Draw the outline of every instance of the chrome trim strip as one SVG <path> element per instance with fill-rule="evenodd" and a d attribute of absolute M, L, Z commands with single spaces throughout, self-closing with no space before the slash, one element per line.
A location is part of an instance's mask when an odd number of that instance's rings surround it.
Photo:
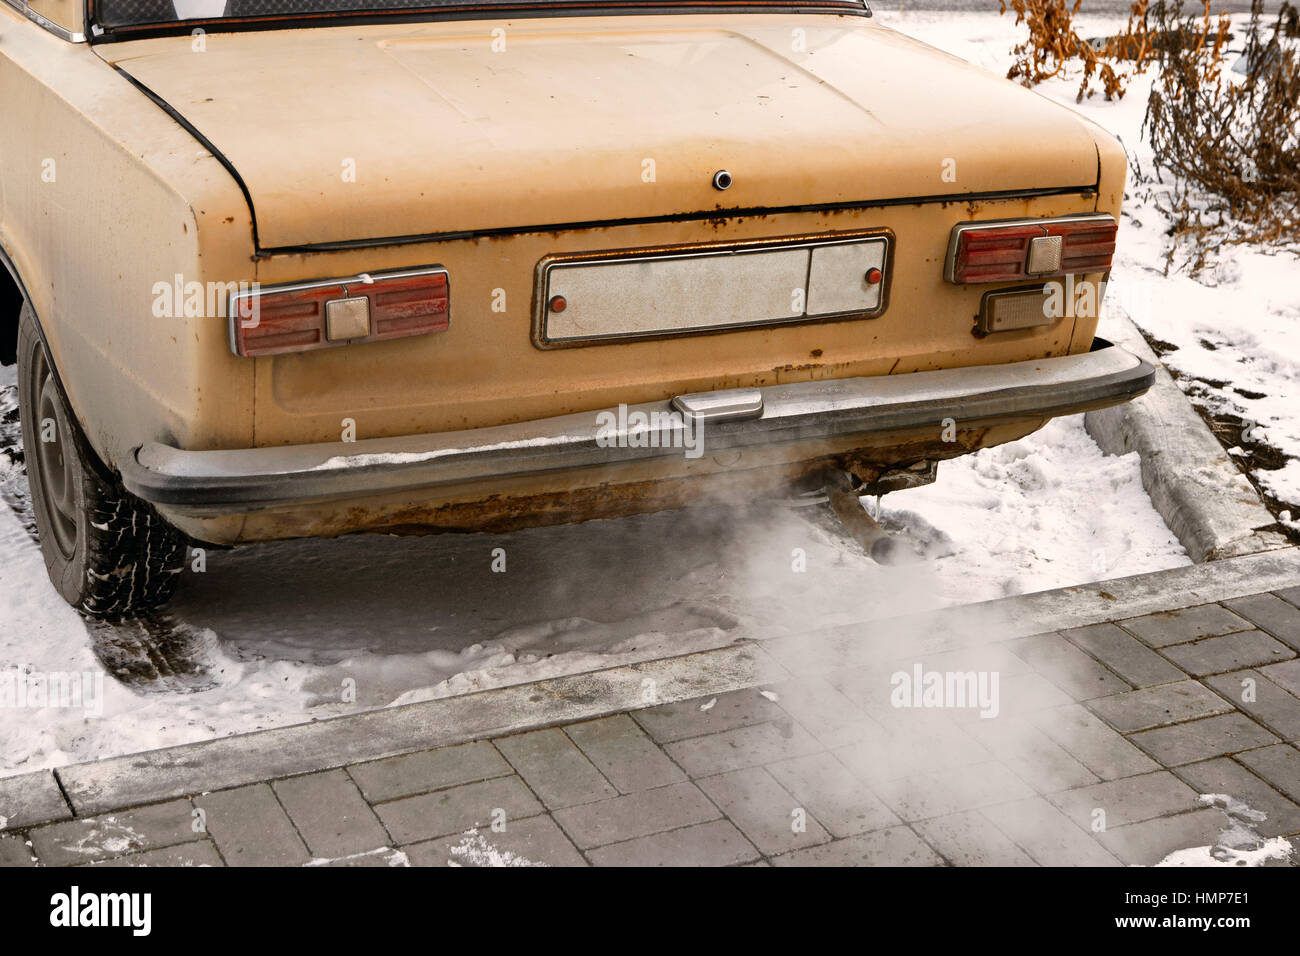
<path fill-rule="evenodd" d="M 1108 214 L 1089 214 L 1085 213 L 1053 217 L 1030 219 L 1025 218 L 961 222 L 955 225 L 951 231 L 945 257 L 943 276 L 946 282 L 957 284 L 954 277 L 955 259 L 955 252 L 960 235 L 967 230 L 995 227 L 1034 225 L 1042 226 L 1063 222 L 1095 221 L 1101 223 L 1114 223 L 1116 218 Z M 1029 275 L 1025 278 L 1035 278 Z"/>
<path fill-rule="evenodd" d="M 19 0 L 0 0 L 4 3 L 23 15 L 49 32 L 68 42 L 81 43 L 87 42 L 86 34 L 82 32 L 74 32 L 52 21 L 31 9 L 26 2 L 19 2 Z"/>
<path fill-rule="evenodd" d="M 205 516 L 290 507 L 316 501 L 430 489 L 438 486 L 681 455 L 694 444 L 710 456 L 727 449 L 834 438 L 911 430 L 936 430 L 946 417 L 967 425 L 1035 420 L 1120 403 L 1147 391 L 1155 376 L 1151 364 L 1098 339 L 1092 352 L 1007 364 L 777 385 L 759 389 L 764 405 L 758 418 L 700 423 L 683 419 L 669 400 L 463 431 L 342 442 L 232 450 L 188 451 L 151 441 L 120 463 L 123 484 L 135 495 L 187 515 Z M 660 442 L 645 442 L 646 427 L 658 429 Z M 637 441 L 619 440 L 635 433 Z"/>

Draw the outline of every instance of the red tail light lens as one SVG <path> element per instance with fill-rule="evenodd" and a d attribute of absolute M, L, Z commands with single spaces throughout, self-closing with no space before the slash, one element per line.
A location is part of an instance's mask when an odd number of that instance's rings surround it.
<path fill-rule="evenodd" d="M 241 356 L 273 355 L 440 332 L 449 328 L 449 276 L 441 267 L 419 269 L 254 289 L 231 294 L 228 310 L 232 351 Z"/>
<path fill-rule="evenodd" d="M 945 278 L 952 283 L 965 284 L 1013 281 L 1110 270 L 1118 224 L 1112 216 L 1104 215 L 993 223 L 962 223 L 953 228 L 945 268 Z M 1035 240 L 1048 240 L 1059 236 L 1059 259 L 1053 242 L 1049 255 L 1040 258 L 1055 266 L 1030 272 L 1031 246 Z"/>

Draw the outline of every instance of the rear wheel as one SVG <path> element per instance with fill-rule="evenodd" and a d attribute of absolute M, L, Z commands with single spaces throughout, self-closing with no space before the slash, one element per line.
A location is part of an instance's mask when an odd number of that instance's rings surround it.
<path fill-rule="evenodd" d="M 119 618 L 160 606 L 173 594 L 184 559 L 184 538 L 162 520 L 149 505 L 130 495 L 100 466 L 69 410 L 29 307 L 24 304 L 19 323 L 18 374 L 20 413 L 26 466 L 42 553 L 52 583 L 69 604 L 93 617 Z"/>

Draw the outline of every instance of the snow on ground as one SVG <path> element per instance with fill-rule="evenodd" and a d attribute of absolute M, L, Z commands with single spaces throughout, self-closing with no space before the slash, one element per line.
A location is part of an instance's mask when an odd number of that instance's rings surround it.
<path fill-rule="evenodd" d="M 1265 491 L 1291 510 L 1292 529 L 1300 531 L 1300 281 L 1300 259 L 1286 253 L 1268 254 L 1239 245 L 1222 250 L 1214 267 L 1196 278 L 1174 271 L 1165 276 L 1167 222 L 1155 205 L 1164 187 L 1135 183 L 1130 173 L 1117 253 L 1107 297 L 1108 306 L 1121 306 L 1148 335 L 1159 341 L 1162 360 L 1191 399 L 1210 413 L 1244 420 L 1252 443 L 1269 446 L 1289 459 L 1278 471 L 1258 467 L 1253 473 Z M 1012 42 L 1028 35 L 1027 27 L 1014 28 L 1014 15 L 880 12 L 882 23 L 1001 75 L 1010 67 Z M 1080 71 L 1072 70 L 1035 88 L 1038 92 L 1077 111 L 1117 135 L 1147 174 L 1153 171 L 1152 153 L 1140 133 L 1153 73 L 1134 76 L 1123 99 L 1107 103 L 1100 94 L 1076 104 Z M 1079 33 L 1086 38 L 1114 35 L 1124 26 L 1121 18 L 1088 16 L 1085 12 L 1077 18 Z M 1248 18 L 1237 14 L 1234 50 L 1244 41 L 1241 30 Z"/>
<path fill-rule="evenodd" d="M 1283 837 L 1264 838 L 1257 831 L 1257 826 L 1267 819 L 1267 814 L 1252 808 L 1244 802 L 1226 794 L 1200 794 L 1199 801 L 1205 805 L 1218 807 L 1225 815 L 1227 824 L 1214 845 L 1180 849 L 1167 855 L 1155 865 L 1159 867 L 1234 867 L 1267 865 L 1274 861 L 1283 866 L 1291 859 L 1294 849 L 1290 840 Z"/>
<path fill-rule="evenodd" d="M 0 717 L 0 775 L 441 696 L 833 625 L 1184 565 L 1190 562 L 1141 489 L 1137 456 L 1105 457 L 1086 434 L 1078 416 L 1058 421 L 1020 441 L 941 465 L 937 484 L 885 497 L 882 519 L 927 545 L 929 560 L 907 567 L 876 566 L 818 507 L 761 501 L 498 535 L 407 537 L 369 535 L 207 552 L 204 573 L 187 572 L 174 604 L 150 627 L 90 627 L 56 597 L 29 532 L 19 464 L 0 464 L 0 696 L 16 673 L 99 672 L 134 655 L 165 676 L 127 686 L 105 679 L 99 718 L 73 708 L 5 709 Z M 883 21 L 1003 74 L 1015 32 L 1010 18 L 979 14 L 885 14 Z M 1203 291 L 1146 271 L 1141 263 L 1156 261 L 1154 222 L 1125 230 L 1119 285 L 1149 283 L 1162 310 L 1197 291 L 1197 308 L 1212 321 Z M 1242 324 L 1259 314 L 1270 324 L 1295 313 L 1278 283 L 1271 294 L 1230 291 Z M 1085 109 L 1105 124 L 1130 130 L 1136 101 L 1089 105 Z M 11 419 L 13 370 L 0 370 L 0 415 Z M 496 548 L 506 551 L 505 573 L 490 570 Z M 1052 95 L 1072 103 L 1073 85 L 1064 80 Z"/>
<path fill-rule="evenodd" d="M 286 542 L 208 553 L 205 573 L 187 573 L 161 631 L 200 672 L 194 683 L 170 690 L 103 681 L 102 717 L 88 718 L 78 709 L 6 710 L 0 724 L 0 775 L 592 669 L 927 608 L 1061 586 L 1190 563 L 1141 489 L 1136 455 L 1105 458 L 1074 419 L 1057 420 L 1035 436 L 941 466 L 939 483 L 884 498 L 885 519 L 927 542 L 935 558 L 915 567 L 877 566 L 819 510 L 763 501 L 496 535 L 408 537 L 366 535 L 328 541 Z M 0 660 L 36 673 L 97 671 L 117 654 L 104 637 L 129 644 L 130 628 L 88 628 L 46 582 L 40 551 L 11 509 L 0 507 Z M 490 570 L 496 548 L 506 550 L 505 573 Z"/>

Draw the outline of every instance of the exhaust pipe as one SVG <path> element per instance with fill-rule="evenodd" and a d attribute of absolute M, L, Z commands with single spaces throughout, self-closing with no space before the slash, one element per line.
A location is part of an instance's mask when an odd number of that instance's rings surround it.
<path fill-rule="evenodd" d="M 917 560 L 920 555 L 912 543 L 887 531 L 870 515 L 862 504 L 852 476 L 846 471 L 834 469 L 825 477 L 823 489 L 833 510 L 841 522 L 854 538 L 860 542 L 873 560 L 880 564 L 897 564 Z"/>

